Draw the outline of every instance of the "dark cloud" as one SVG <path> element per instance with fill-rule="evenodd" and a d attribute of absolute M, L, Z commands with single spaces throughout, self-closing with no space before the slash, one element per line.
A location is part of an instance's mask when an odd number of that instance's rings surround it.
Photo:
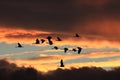
<path fill-rule="evenodd" d="M 15 33 L 11 34 L 6 34 L 5 37 L 8 38 L 34 38 L 42 36 L 40 35 L 42 34 L 35 34 L 35 35 L 28 33 L 21 33 L 13 34 Z"/>
<path fill-rule="evenodd" d="M 72 10 L 71 1 L 70 3 L 65 0 L 58 1 L 52 0 L 53 1 L 45 0 L 46 1 L 41 0 L 39 1 L 17 1 L 11 2 L 13 1 L 7 2 L 1 2 L 1 9 L 2 13 L 0 14 L 2 19 L 1 20 L 1 24 L 11 26 L 23 28 L 32 29 L 37 29 L 49 31 L 55 30 L 59 31 L 57 30 L 66 30 L 65 25 L 69 25 L 68 24 L 72 19 L 71 13 L 68 12 L 72 11 Z M 61 26 L 63 27 L 60 27 Z"/>
<path fill-rule="evenodd" d="M 120 34 L 118 31 L 113 34 L 113 25 L 115 30 L 118 30 L 120 24 L 114 23 L 111 27 L 110 25 L 114 22 L 119 22 L 120 20 L 120 15 L 119 17 L 120 11 L 120 1 L 116 0 L 100 0 L 102 1 L 94 0 L 91 1 L 87 0 L 34 0 L 30 1 L 26 0 L 21 0 L 17 1 L 11 0 L 12 1 L 3 0 L 5 1 L 0 1 L 0 11 L 1 9 L 0 18 L 0 24 L 1 26 L 5 26 L 11 28 L 16 28 L 31 29 L 47 31 L 56 32 L 64 32 L 73 33 L 78 32 L 82 34 L 97 35 L 108 37 L 112 37 L 109 35 L 112 35 L 113 39 L 115 34 L 116 34 L 120 35 Z M 110 24 L 108 26 L 110 27 L 106 27 L 103 22 Z M 102 28 L 108 29 L 108 32 L 107 32 Z M 74 25 L 78 24 L 79 22 L 79 24 L 77 27 Z M 97 29 L 96 27 L 97 25 Z"/>
<path fill-rule="evenodd" d="M 5 38 L 9 39 L 13 39 L 24 38 L 32 39 L 37 37 L 41 39 L 47 39 L 48 36 L 52 36 L 52 39 L 57 40 L 57 38 L 58 36 L 62 38 L 62 39 L 66 39 L 70 37 L 70 35 L 64 34 L 55 33 L 45 34 L 35 33 L 37 34 L 27 33 L 23 33 L 19 32 L 21 33 L 17 32 L 19 33 L 15 32 L 14 34 L 14 32 L 11 34 L 7 33 L 9 34 L 5 34 Z M 73 36 L 71 35 L 72 38 L 74 35 L 73 33 Z"/>
<path fill-rule="evenodd" d="M 14 71 L 18 68 L 15 64 L 11 64 L 5 60 L 0 60 L 0 80 L 10 80 L 10 77 L 13 71 Z"/>
<path fill-rule="evenodd" d="M 17 67 L 15 64 L 9 63 L 8 62 L 4 60 L 0 60 L 0 80 L 119 80 L 120 78 L 119 73 L 120 75 L 120 68 L 118 67 L 119 68 L 114 68 L 111 70 L 107 71 L 99 67 L 86 67 L 75 69 L 77 68 L 66 69 L 62 69 L 58 68 L 57 70 L 46 72 L 48 73 L 44 74 L 31 67 L 25 68 L 24 66 L 22 67 Z"/>

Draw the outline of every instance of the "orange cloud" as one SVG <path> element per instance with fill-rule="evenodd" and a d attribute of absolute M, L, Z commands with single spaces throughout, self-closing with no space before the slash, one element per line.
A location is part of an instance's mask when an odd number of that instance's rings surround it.
<path fill-rule="evenodd" d="M 114 48 L 118 48 L 120 47 L 120 43 L 117 41 L 110 41 L 108 40 L 104 37 L 96 35 L 97 36 L 93 35 L 95 36 L 80 34 L 81 37 L 79 38 L 72 37 L 75 36 L 71 34 L 67 35 L 70 37 L 64 38 L 66 37 L 62 37 L 65 35 L 63 33 L 63 36 L 60 36 L 61 37 L 63 41 L 59 42 L 60 41 L 56 41 L 56 37 L 54 34 L 53 39 L 53 41 L 55 46 L 63 46 L 67 45 L 72 46 L 76 46 L 76 47 L 78 46 L 82 47 L 83 49 L 90 48 L 102 48 L 107 47 Z M 42 39 L 40 38 L 42 38 L 46 40 L 46 36 L 50 35 L 51 34 L 53 33 L 51 32 L 46 32 L 42 31 L 30 30 L 29 31 L 20 29 L 16 30 L 12 29 L 14 30 L 10 29 L 2 28 L 0 31 L 0 42 L 5 42 L 9 44 L 10 43 L 15 43 L 20 42 L 21 44 L 25 44 L 34 45 L 31 43 L 34 43 L 36 38 Z M 117 31 L 113 34 L 111 35 L 115 35 L 116 38 L 116 36 L 115 33 L 118 32 L 118 36 L 117 34 L 118 37 L 119 35 L 118 29 L 119 30 L 118 28 L 114 30 Z M 44 43 L 46 44 L 38 45 L 39 46 L 46 46 L 49 44 Z M 105 33 L 105 36 L 108 35 L 106 36 L 110 35 L 112 32 L 109 34 Z M 104 32 L 101 31 L 103 29 L 100 29 L 101 33 L 103 34 Z M 88 32 L 93 30 L 91 29 L 92 30 L 88 30 Z M 106 31 L 107 33 L 107 29 L 106 27 Z M 112 31 L 112 29 L 109 30 Z M 94 26 L 94 28 L 93 31 L 95 28 Z M 99 34 L 99 29 L 98 32 Z M 112 38 L 111 36 L 110 38 Z M 72 47 L 74 48 L 76 48 L 74 47 Z M 57 35 L 58 37 L 58 34 Z M 40 36 L 41 35 L 43 36 Z"/>
<path fill-rule="evenodd" d="M 29 43 L 34 43 L 31 41 L 33 41 L 37 38 L 35 37 L 40 37 L 38 36 L 45 34 L 50 34 L 50 32 L 39 31 L 35 30 L 31 30 L 17 29 L 3 28 L 1 28 L 0 31 L 0 38 L 1 38 L 0 42 L 14 43 L 21 42 L 26 43 L 24 42 Z"/>
<path fill-rule="evenodd" d="M 94 15 L 89 17 L 84 21 L 86 22 L 80 23 L 80 21 L 74 25 L 74 29 L 76 32 L 80 31 L 80 33 L 88 39 L 91 40 L 104 40 L 115 41 L 119 42 L 120 38 L 120 26 L 119 28 L 120 24 L 120 20 L 115 17 L 108 17 L 109 15 L 102 14 L 104 15 L 102 16 L 97 16 L 93 14 Z"/>
<path fill-rule="evenodd" d="M 68 68 L 70 69 L 72 67 L 78 68 L 86 66 L 89 67 L 95 66 L 96 67 L 111 67 L 109 68 L 115 67 L 119 67 L 120 66 L 119 61 L 120 63 L 120 59 L 116 60 L 112 60 L 100 62 L 86 62 L 76 63 L 68 64 L 67 67 Z M 73 65 L 74 65 L 75 66 L 73 66 Z"/>
<path fill-rule="evenodd" d="M 82 59 L 86 58 L 93 59 L 100 58 L 115 57 L 120 56 L 120 52 L 115 52 L 117 53 L 113 52 L 109 52 L 111 53 L 92 53 L 88 54 L 74 55 L 70 54 L 66 55 L 54 55 L 50 56 L 44 55 L 37 58 L 29 59 L 15 59 L 17 60 L 8 59 L 9 62 L 15 63 L 19 66 L 23 66 L 27 67 L 31 66 L 41 71 L 46 72 L 50 70 L 54 70 L 58 68 L 59 68 L 59 63 L 60 59 L 64 59 L 64 61 L 78 59 Z M 77 68 L 85 66 L 89 66 L 90 68 L 90 66 L 103 67 L 115 67 L 120 66 L 119 62 L 120 60 L 120 59 L 116 58 L 117 59 L 106 60 L 108 61 L 93 62 L 80 62 L 74 63 L 74 62 L 70 64 L 66 63 L 65 65 L 65 69 L 66 68 L 70 69 L 71 67 L 75 67 Z M 113 64 L 114 63 L 116 64 Z"/>

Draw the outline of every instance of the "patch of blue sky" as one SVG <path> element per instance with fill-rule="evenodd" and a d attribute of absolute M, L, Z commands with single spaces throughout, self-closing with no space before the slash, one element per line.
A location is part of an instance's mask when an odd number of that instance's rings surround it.
<path fill-rule="evenodd" d="M 54 45 L 44 45 L 46 46 L 41 45 L 35 46 L 37 45 L 27 45 L 23 44 L 24 47 L 22 48 L 16 48 L 14 47 L 18 44 L 16 43 L 12 44 L 8 44 L 4 42 L 0 43 L 0 58 L 7 57 L 16 58 L 14 57 L 19 58 L 27 58 L 36 57 L 40 55 L 41 54 L 45 54 L 49 56 L 50 55 L 58 54 L 59 55 L 65 55 L 70 53 L 71 54 L 77 54 L 77 52 L 70 51 L 73 49 L 71 48 L 77 48 L 77 46 L 73 45 L 74 46 L 70 45 L 66 45 L 58 46 L 60 48 L 57 50 L 53 49 L 54 47 Z M 106 47 L 102 48 L 83 48 L 81 52 L 81 54 L 85 54 L 83 53 L 87 54 L 93 52 L 120 52 L 120 49 L 119 48 L 115 48 Z M 65 47 L 70 48 L 68 49 L 71 50 L 66 53 L 64 53 L 64 49 Z M 9 56 L 3 56 L 8 54 L 15 54 L 17 55 Z M 32 53 L 30 54 L 22 54 L 24 53 Z"/>
<path fill-rule="evenodd" d="M 8 56 L 8 58 L 17 59 L 30 59 L 28 58 L 38 57 L 40 55 L 35 53 L 34 53 L 32 54 L 24 54 L 20 55 Z"/>
<path fill-rule="evenodd" d="M 115 57 L 111 57 L 99 58 L 79 58 L 63 61 L 67 64 L 74 63 L 82 63 L 85 62 L 83 63 L 88 62 L 102 62 L 112 60 L 120 59 L 120 56 L 113 56 Z"/>
<path fill-rule="evenodd" d="M 102 48 L 88 48 L 82 49 L 81 53 L 85 53 L 98 52 L 120 52 L 120 49 L 119 48 L 115 48 L 106 47 Z"/>
<path fill-rule="evenodd" d="M 44 54 L 49 56 L 54 55 L 64 55 L 67 54 L 62 51 L 63 50 L 58 51 L 60 50 L 50 50 L 45 52 L 44 53 Z"/>
<path fill-rule="evenodd" d="M 22 45 L 25 47 L 21 48 L 16 48 L 17 42 L 16 44 L 12 44 L 0 43 L 0 54 L 5 54 L 10 53 L 8 54 L 13 53 L 26 52 L 37 51 L 42 50 L 40 51 L 45 50 L 50 48 L 50 46 L 42 46 L 28 45 Z"/>

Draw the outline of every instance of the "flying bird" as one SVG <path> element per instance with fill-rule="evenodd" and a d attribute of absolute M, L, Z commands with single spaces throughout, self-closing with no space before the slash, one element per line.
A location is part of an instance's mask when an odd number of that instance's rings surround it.
<path fill-rule="evenodd" d="M 78 35 L 76 32 L 75 37 L 80 37 L 79 34 Z"/>
<path fill-rule="evenodd" d="M 21 48 L 22 47 L 23 47 L 19 42 L 17 47 Z"/>
<path fill-rule="evenodd" d="M 37 37 L 35 44 L 40 44 L 40 42 L 38 38 Z"/>
<path fill-rule="evenodd" d="M 59 37 L 57 37 L 57 41 L 61 41 L 63 40 Z"/>
<path fill-rule="evenodd" d="M 82 49 L 81 47 L 77 47 L 78 49 L 78 53 L 79 55 Z"/>
<path fill-rule="evenodd" d="M 46 41 L 43 39 L 41 39 L 41 43 L 44 43 Z"/>
<path fill-rule="evenodd" d="M 53 50 L 54 49 L 58 50 L 58 47 L 57 46 L 54 46 Z"/>
<path fill-rule="evenodd" d="M 51 45 L 53 45 L 53 41 L 49 40 L 48 39 L 48 44 Z"/>
<path fill-rule="evenodd" d="M 64 64 L 62 58 L 60 62 L 60 67 L 64 67 Z"/>
<path fill-rule="evenodd" d="M 52 38 L 53 37 L 49 36 L 47 37 L 48 41 L 52 39 Z"/>
<path fill-rule="evenodd" d="M 68 48 L 64 48 L 64 49 L 65 54 L 68 50 Z"/>
<path fill-rule="evenodd" d="M 76 52 L 77 50 L 73 48 L 72 51 Z"/>
<path fill-rule="evenodd" d="M 53 38 L 50 36 L 47 37 L 48 41 L 48 44 L 51 45 L 53 44 L 53 41 L 51 39 Z"/>

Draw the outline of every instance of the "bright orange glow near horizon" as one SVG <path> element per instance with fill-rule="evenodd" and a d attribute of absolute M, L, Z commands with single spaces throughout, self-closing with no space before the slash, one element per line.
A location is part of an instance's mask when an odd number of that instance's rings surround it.
<path fill-rule="evenodd" d="M 107 57 L 105 58 L 109 57 L 120 56 L 120 54 L 119 54 L 120 52 L 117 53 L 112 52 L 108 54 L 107 53 L 103 53 L 98 55 L 97 53 L 84 54 L 78 55 L 63 55 L 65 56 L 58 55 L 54 55 L 54 57 L 52 60 L 50 56 L 47 58 L 47 55 L 45 60 L 43 57 L 43 59 L 39 58 L 41 59 L 32 59 L 34 60 L 30 59 L 32 60 L 27 59 L 29 60 L 25 59 L 26 60 L 20 59 L 22 60 L 18 59 L 19 60 L 15 59 L 17 60 L 7 59 L 7 61 L 9 61 L 10 63 L 14 63 L 18 65 L 16 66 L 23 67 L 21 66 L 28 67 L 32 67 L 38 70 L 43 72 L 47 72 L 51 70 L 55 70 L 59 68 L 60 64 L 59 63 L 61 58 L 64 58 L 64 62 L 65 61 L 69 60 L 74 59 L 72 60 L 77 59 L 82 58 L 80 59 L 89 58 L 94 59 L 99 58 L 103 58 Z M 89 62 L 78 62 L 72 63 L 68 64 L 70 63 L 65 64 L 65 67 L 61 69 L 70 69 L 74 67 L 75 68 L 86 67 L 86 66 L 90 67 L 94 66 L 99 67 L 116 67 L 120 66 L 119 61 L 120 63 L 120 59 L 117 59 L 113 60 L 104 61 L 96 62 L 95 61 Z"/>

